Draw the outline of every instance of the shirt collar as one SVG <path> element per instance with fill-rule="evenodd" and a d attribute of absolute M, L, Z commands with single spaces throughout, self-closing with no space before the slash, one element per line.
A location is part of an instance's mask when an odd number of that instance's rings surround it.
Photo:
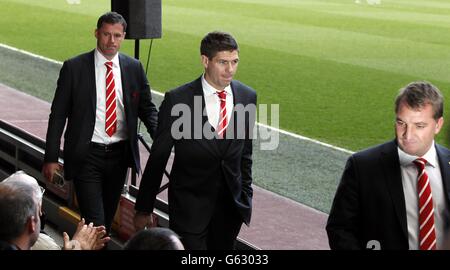
<path fill-rule="evenodd" d="M 211 96 L 216 94 L 216 92 L 223 90 L 221 89 L 216 89 L 207 82 L 205 78 L 204 73 L 201 78 L 203 91 L 205 97 Z M 230 95 L 231 91 L 231 86 L 229 85 L 223 89 L 226 93 L 228 95 Z"/>
<path fill-rule="evenodd" d="M 95 50 L 94 56 L 95 62 L 96 67 L 98 68 L 105 65 L 106 62 L 111 61 L 113 62 L 113 67 L 118 68 L 119 68 L 119 60 L 118 53 L 114 56 L 112 60 L 109 60 L 103 56 L 98 49 L 97 47 Z"/>
<path fill-rule="evenodd" d="M 438 162 L 437 155 L 437 154 L 434 141 L 433 141 L 432 145 L 428 151 L 421 157 L 427 160 L 427 164 L 431 165 L 432 167 L 436 167 Z M 417 156 L 409 155 L 398 147 L 398 152 L 400 164 L 402 166 L 412 166 L 413 164 L 412 162 L 418 158 L 420 158 Z"/>

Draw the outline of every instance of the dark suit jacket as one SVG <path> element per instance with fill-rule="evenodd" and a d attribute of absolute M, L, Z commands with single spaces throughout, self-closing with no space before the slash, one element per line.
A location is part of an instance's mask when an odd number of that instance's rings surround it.
<path fill-rule="evenodd" d="M 348 160 L 335 196 L 326 227 L 331 249 L 365 249 L 369 240 L 377 240 L 381 245 L 381 249 L 409 249 L 405 203 L 400 166 L 396 142 L 392 141 L 363 151 L 351 156 Z M 450 195 L 450 150 L 436 144 L 436 148 L 443 180 L 447 202 Z"/>
<path fill-rule="evenodd" d="M 231 140 L 227 151 L 222 155 L 215 141 L 203 137 L 196 139 L 175 139 L 171 134 L 172 124 L 180 117 L 171 115 L 172 108 L 178 104 L 184 104 L 194 113 L 186 115 L 194 123 L 194 117 L 199 117 L 202 125 L 210 126 L 206 115 L 201 115 L 205 106 L 202 87 L 201 77 L 194 81 L 166 93 L 165 98 L 160 108 L 157 133 L 146 168 L 144 172 L 136 202 L 135 209 L 141 211 L 152 212 L 154 203 L 160 185 L 165 167 L 173 146 L 175 150 L 175 156 L 171 172 L 169 186 L 169 211 L 171 228 L 180 231 L 196 233 L 205 229 L 213 213 L 218 191 L 217 184 L 217 179 L 223 175 L 227 188 L 232 194 L 234 203 L 244 222 L 248 224 L 250 222 L 253 190 L 251 186 L 252 178 L 251 172 L 252 160 L 252 141 L 249 135 L 253 130 L 255 115 L 246 114 L 245 121 L 239 121 L 245 125 L 245 129 L 240 129 L 242 136 L 245 131 L 245 138 Z M 252 104 L 256 105 L 256 94 L 254 90 L 237 81 L 232 81 L 231 85 L 235 105 L 240 104 L 244 105 Z M 199 110 L 194 109 L 194 96 L 201 106 Z M 232 121 L 236 121 L 236 113 L 233 112 Z M 229 134 L 231 128 L 227 128 L 227 137 Z M 189 128 L 192 137 L 193 131 Z"/>
<path fill-rule="evenodd" d="M 11 243 L 1 240 L 0 241 L 0 251 L 4 251 L 19 250 L 19 248 L 15 245 L 13 244 L 9 244 Z"/>
<path fill-rule="evenodd" d="M 94 50 L 65 61 L 61 69 L 54 98 L 52 103 L 48 126 L 46 139 L 45 162 L 57 162 L 60 150 L 60 139 L 67 119 L 67 125 L 64 139 L 64 157 L 65 177 L 70 181 L 80 167 L 88 152 L 95 125 L 96 109 L 96 92 L 94 54 Z M 119 53 L 125 115 L 128 132 L 128 139 L 130 143 L 129 165 L 140 171 L 140 165 L 137 132 L 137 117 L 142 120 L 151 135 L 156 131 L 157 119 L 157 110 L 151 99 L 150 88 L 142 66 L 139 61 Z"/>

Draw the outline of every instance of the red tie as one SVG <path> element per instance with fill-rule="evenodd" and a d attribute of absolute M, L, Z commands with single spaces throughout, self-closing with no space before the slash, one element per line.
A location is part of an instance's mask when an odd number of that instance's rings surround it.
<path fill-rule="evenodd" d="M 419 195 L 419 246 L 420 250 L 436 250 L 436 239 L 434 219 L 434 212 L 432 195 L 430 183 L 428 176 L 425 170 L 426 160 L 422 158 L 417 158 L 413 163 L 417 166 L 418 170 L 418 181 L 417 188 Z"/>
<path fill-rule="evenodd" d="M 114 76 L 112 69 L 113 63 L 110 61 L 105 63 L 107 68 L 106 77 L 106 98 L 105 129 L 106 133 L 111 137 L 116 131 L 117 120 L 116 111 L 116 96 Z"/>
<path fill-rule="evenodd" d="M 218 97 L 219 95 L 220 105 L 220 110 L 218 128 L 217 127 L 219 138 L 223 138 L 224 136 L 225 130 L 227 126 L 227 120 L 226 101 L 226 93 L 223 89 L 223 91 L 217 91 Z"/>

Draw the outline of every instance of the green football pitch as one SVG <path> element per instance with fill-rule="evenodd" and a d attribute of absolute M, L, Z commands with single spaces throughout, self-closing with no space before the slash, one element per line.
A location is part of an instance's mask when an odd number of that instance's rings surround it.
<path fill-rule="evenodd" d="M 450 2 L 446 0 L 381 0 L 379 5 L 370 5 L 364 0 L 229 0 L 162 0 L 163 37 L 154 41 L 150 60 L 149 77 L 153 89 L 163 92 L 198 77 L 202 71 L 199 58 L 199 43 L 204 34 L 213 30 L 223 30 L 232 33 L 240 44 L 240 66 L 236 78 L 255 88 L 259 94 L 258 103 L 280 105 L 280 128 L 355 151 L 393 138 L 393 101 L 399 89 L 411 81 L 427 80 L 438 86 L 449 100 L 450 90 Z M 66 0 L 0 0 L 0 42 L 60 61 L 95 47 L 94 30 L 97 18 L 101 13 L 110 10 L 110 0 L 80 0 L 80 4 L 71 4 Z M 146 66 L 149 40 L 141 40 L 141 59 Z M 445 125 L 444 131 L 438 136 L 438 142 L 449 146 L 447 132 L 449 125 Z M 121 51 L 133 56 L 133 41 L 126 40 Z"/>

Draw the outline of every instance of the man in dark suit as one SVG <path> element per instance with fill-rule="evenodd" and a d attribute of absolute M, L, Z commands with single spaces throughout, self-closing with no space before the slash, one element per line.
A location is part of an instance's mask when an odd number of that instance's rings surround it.
<path fill-rule="evenodd" d="M 443 97 L 436 87 L 426 82 L 414 82 L 402 89 L 396 99 L 395 106 L 396 118 L 395 127 L 397 139 L 352 155 L 348 160 L 335 196 L 326 228 L 331 249 L 439 249 L 444 247 L 448 213 L 448 200 L 450 196 L 450 151 L 434 142 L 435 137 L 443 126 Z"/>
<path fill-rule="evenodd" d="M 140 165 L 137 134 L 137 117 L 141 119 L 151 135 L 156 131 L 157 119 L 157 110 L 151 99 L 150 88 L 144 71 L 139 61 L 119 53 L 120 45 L 124 38 L 127 24 L 120 14 L 113 12 L 107 12 L 99 18 L 95 32 L 98 46 L 94 50 L 65 61 L 61 69 L 51 110 L 46 139 L 45 161 L 42 174 L 51 182 L 56 170 L 60 169 L 58 163 L 61 136 L 67 120 L 64 142 L 64 168 L 65 178 L 73 181 L 81 213 L 88 223 L 93 222 L 96 226 L 105 225 L 109 231 L 126 177 L 127 170 L 130 166 L 140 172 Z"/>
<path fill-rule="evenodd" d="M 170 227 L 179 235 L 186 249 L 232 249 L 243 222 L 249 225 L 252 206 L 251 168 L 252 164 L 252 133 L 255 120 L 256 94 L 254 90 L 238 81 L 232 79 L 237 69 L 239 59 L 237 43 L 231 35 L 221 32 L 211 32 L 204 37 L 201 43 L 201 60 L 205 70 L 201 77 L 166 93 L 158 117 L 158 129 L 148 162 L 144 172 L 136 202 L 135 226 L 138 230 L 153 223 L 150 214 L 153 210 L 155 200 L 172 147 L 174 147 L 175 155 L 169 182 L 169 209 Z"/>

